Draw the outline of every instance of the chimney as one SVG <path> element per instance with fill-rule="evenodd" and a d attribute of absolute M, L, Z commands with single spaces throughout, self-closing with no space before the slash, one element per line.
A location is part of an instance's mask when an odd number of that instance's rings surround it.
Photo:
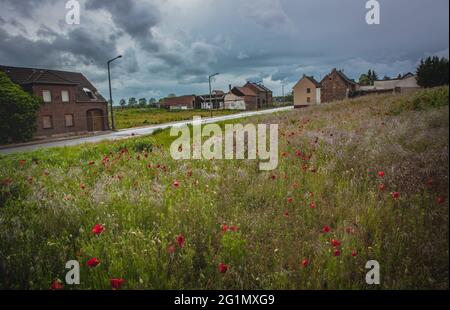
<path fill-rule="evenodd" d="M 231 91 L 232 87 L 231 83 L 230 85 L 229 83 L 229 91 Z"/>

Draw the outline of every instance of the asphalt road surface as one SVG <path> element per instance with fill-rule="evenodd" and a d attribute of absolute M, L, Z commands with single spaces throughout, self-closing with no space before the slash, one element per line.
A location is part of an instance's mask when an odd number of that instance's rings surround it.
<path fill-rule="evenodd" d="M 94 136 L 75 138 L 70 138 L 70 139 L 47 142 L 17 146 L 9 148 L 0 149 L 0 154 L 8 154 L 20 152 L 25 152 L 43 148 L 70 146 L 86 143 L 94 143 L 104 141 L 109 141 L 125 139 L 152 134 L 155 130 L 165 129 L 173 127 L 176 127 L 188 124 L 192 124 L 193 120 L 187 120 L 185 121 L 155 125 L 145 127 L 133 128 L 108 133 Z M 294 107 L 290 106 L 291 107 L 286 107 L 257 111 L 247 112 L 210 118 L 202 118 L 202 124 L 213 123 L 228 120 L 243 118 L 250 116 L 259 115 L 291 110 Z"/>

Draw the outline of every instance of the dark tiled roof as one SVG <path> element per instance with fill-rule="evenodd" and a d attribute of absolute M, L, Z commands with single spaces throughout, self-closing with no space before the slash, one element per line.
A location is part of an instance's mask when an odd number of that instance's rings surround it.
<path fill-rule="evenodd" d="M 237 87 L 233 88 L 235 89 L 241 94 L 245 96 L 256 96 L 257 94 L 251 89 L 247 87 Z"/>
<path fill-rule="evenodd" d="M 272 91 L 264 86 L 265 85 L 255 83 L 248 81 L 247 84 L 248 86 L 249 84 L 253 86 L 261 92 L 272 92 Z"/>
<path fill-rule="evenodd" d="M 336 68 L 334 68 L 331 73 L 328 74 L 322 79 L 321 83 L 326 79 L 334 72 L 336 72 L 345 82 L 349 84 L 358 85 L 355 81 L 347 77 L 342 71 L 343 70 L 336 70 Z"/>
<path fill-rule="evenodd" d="M 314 84 L 316 88 L 320 88 L 321 87 L 319 82 L 317 82 L 313 76 L 306 76 L 306 75 L 303 77 L 307 79 Z"/>
<path fill-rule="evenodd" d="M 105 98 L 100 95 L 97 90 L 87 79 L 83 74 L 75 72 L 32 68 L 27 68 L 7 66 L 0 65 L 0 70 L 6 73 L 13 82 L 20 85 L 35 84 L 46 84 L 69 85 L 77 87 L 76 100 L 79 102 L 106 102 Z M 87 88 L 93 92 L 97 99 L 90 99 L 90 98 L 83 89 Z"/>

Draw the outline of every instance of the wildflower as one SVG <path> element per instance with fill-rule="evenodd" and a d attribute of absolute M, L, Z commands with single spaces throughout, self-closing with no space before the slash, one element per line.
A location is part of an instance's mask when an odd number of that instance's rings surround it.
<path fill-rule="evenodd" d="M 289 217 L 289 212 L 286 210 L 284 213 L 285 218 L 286 217 Z"/>
<path fill-rule="evenodd" d="M 230 230 L 234 232 L 237 232 L 238 231 L 238 227 L 235 225 L 234 225 L 230 227 Z"/>
<path fill-rule="evenodd" d="M 220 273 L 226 273 L 228 270 L 229 266 L 226 264 L 222 262 L 221 262 L 218 267 Z"/>
<path fill-rule="evenodd" d="M 184 245 L 185 241 L 185 237 L 181 234 L 179 234 L 176 238 L 177 243 L 180 248 L 182 248 Z"/>
<path fill-rule="evenodd" d="M 383 171 L 379 171 L 378 174 L 379 177 L 384 178 L 385 176 L 385 172 Z"/>
<path fill-rule="evenodd" d="M 29 184 L 32 184 L 33 182 L 33 178 L 34 177 L 31 176 L 27 177 L 27 180 Z"/>
<path fill-rule="evenodd" d="M 348 234 L 353 234 L 354 232 L 354 228 L 352 227 L 348 227 L 347 226 L 346 231 Z"/>
<path fill-rule="evenodd" d="M 316 207 L 315 203 L 313 201 L 310 205 L 311 210 L 312 209 L 315 209 Z"/>
<path fill-rule="evenodd" d="M 190 169 L 187 173 L 187 176 L 190 177 L 193 175 L 192 169 L 191 171 Z"/>
<path fill-rule="evenodd" d="M 53 281 L 52 281 L 50 289 L 53 290 L 63 290 L 64 288 L 62 281 L 58 279 L 57 279 Z"/>
<path fill-rule="evenodd" d="M 436 201 L 437 201 L 438 204 L 443 204 L 445 202 L 445 198 L 441 196 L 439 196 Z"/>
<path fill-rule="evenodd" d="M 276 175 L 272 175 L 271 178 L 272 180 L 276 180 L 277 178 L 277 176 Z"/>
<path fill-rule="evenodd" d="M 308 265 L 309 267 L 310 261 L 307 259 L 303 259 L 301 263 L 301 266 L 304 268 L 306 268 Z"/>
<path fill-rule="evenodd" d="M 45 169 L 43 172 L 44 175 L 47 176 L 50 174 L 49 170 Z"/>
<path fill-rule="evenodd" d="M 287 202 L 290 203 L 294 202 L 293 201 L 293 199 L 294 198 L 291 197 L 287 198 Z"/>
<path fill-rule="evenodd" d="M 325 225 L 322 230 L 322 232 L 327 233 L 328 233 L 332 230 L 331 229 L 328 225 Z"/>
<path fill-rule="evenodd" d="M 24 167 L 26 163 L 26 160 L 22 159 L 20 160 L 19 161 L 19 165 L 20 167 Z"/>
<path fill-rule="evenodd" d="M 228 225 L 224 223 L 224 224 L 221 225 L 221 229 L 223 232 L 227 232 L 229 229 Z"/>
<path fill-rule="evenodd" d="M 386 187 L 384 184 L 380 184 L 379 186 L 379 190 L 381 191 L 385 191 Z"/>
<path fill-rule="evenodd" d="M 83 183 L 81 183 L 80 186 L 81 189 L 84 190 L 86 189 L 86 185 Z"/>
<path fill-rule="evenodd" d="M 180 186 L 180 182 L 178 180 L 174 180 L 176 181 L 173 181 L 172 185 L 174 186 L 172 187 L 178 188 Z"/>
<path fill-rule="evenodd" d="M 341 255 L 341 251 L 339 249 L 335 249 L 333 252 L 333 256 L 335 256 L 336 257 Z"/>
<path fill-rule="evenodd" d="M 110 279 L 110 283 L 113 289 L 118 290 L 116 289 L 120 289 L 124 282 L 125 282 L 123 278 L 112 278 L 114 279 Z"/>
<path fill-rule="evenodd" d="M 334 247 L 338 247 L 342 244 L 341 243 L 339 240 L 333 239 L 331 241 L 332 246 Z"/>
<path fill-rule="evenodd" d="M 90 259 L 89 259 L 86 264 L 88 264 L 86 265 L 92 268 L 95 267 L 100 264 L 100 261 L 96 258 L 95 257 Z"/>
<path fill-rule="evenodd" d="M 101 234 L 104 230 L 105 229 L 103 225 L 99 224 L 97 224 L 92 228 L 92 232 L 97 235 Z"/>
<path fill-rule="evenodd" d="M 89 161 L 88 165 L 89 164 L 90 165 L 94 165 L 95 163 L 95 161 Z"/>
<path fill-rule="evenodd" d="M 173 254 L 176 250 L 176 249 L 175 245 L 171 244 L 170 244 L 167 249 L 167 251 L 169 254 Z"/>
<path fill-rule="evenodd" d="M 400 195 L 400 193 L 398 192 L 392 192 L 391 194 L 393 199 L 398 199 Z"/>
<path fill-rule="evenodd" d="M 358 253 L 357 252 L 356 250 L 353 250 L 351 254 L 353 257 L 356 257 Z"/>

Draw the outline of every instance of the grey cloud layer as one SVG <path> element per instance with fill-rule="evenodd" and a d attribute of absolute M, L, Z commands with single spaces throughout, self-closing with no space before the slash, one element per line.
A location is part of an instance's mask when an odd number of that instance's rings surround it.
<path fill-rule="evenodd" d="M 343 68 L 349 76 L 356 78 L 370 67 L 382 74 L 394 75 L 414 69 L 419 58 L 431 54 L 448 55 L 448 0 L 404 0 L 390 1 L 380 0 L 382 11 L 381 26 L 370 26 L 365 23 L 365 0 L 328 1 L 324 0 L 89 0 L 80 0 L 82 9 L 81 26 L 69 26 L 65 24 L 64 0 L 25 1 L 3 0 L 0 4 L 0 63 L 4 64 L 81 70 L 97 83 L 101 91 L 106 92 L 104 68 L 106 60 L 121 53 L 125 56 L 114 64 L 115 92 L 119 97 L 161 95 L 206 92 L 207 75 L 216 72 L 223 73 L 216 80 L 216 87 L 224 89 L 230 84 L 237 84 L 249 79 L 264 79 L 265 83 L 279 93 L 281 83 L 291 85 L 304 73 L 320 77 L 333 67 Z M 45 4 L 52 5 L 43 10 Z"/>

